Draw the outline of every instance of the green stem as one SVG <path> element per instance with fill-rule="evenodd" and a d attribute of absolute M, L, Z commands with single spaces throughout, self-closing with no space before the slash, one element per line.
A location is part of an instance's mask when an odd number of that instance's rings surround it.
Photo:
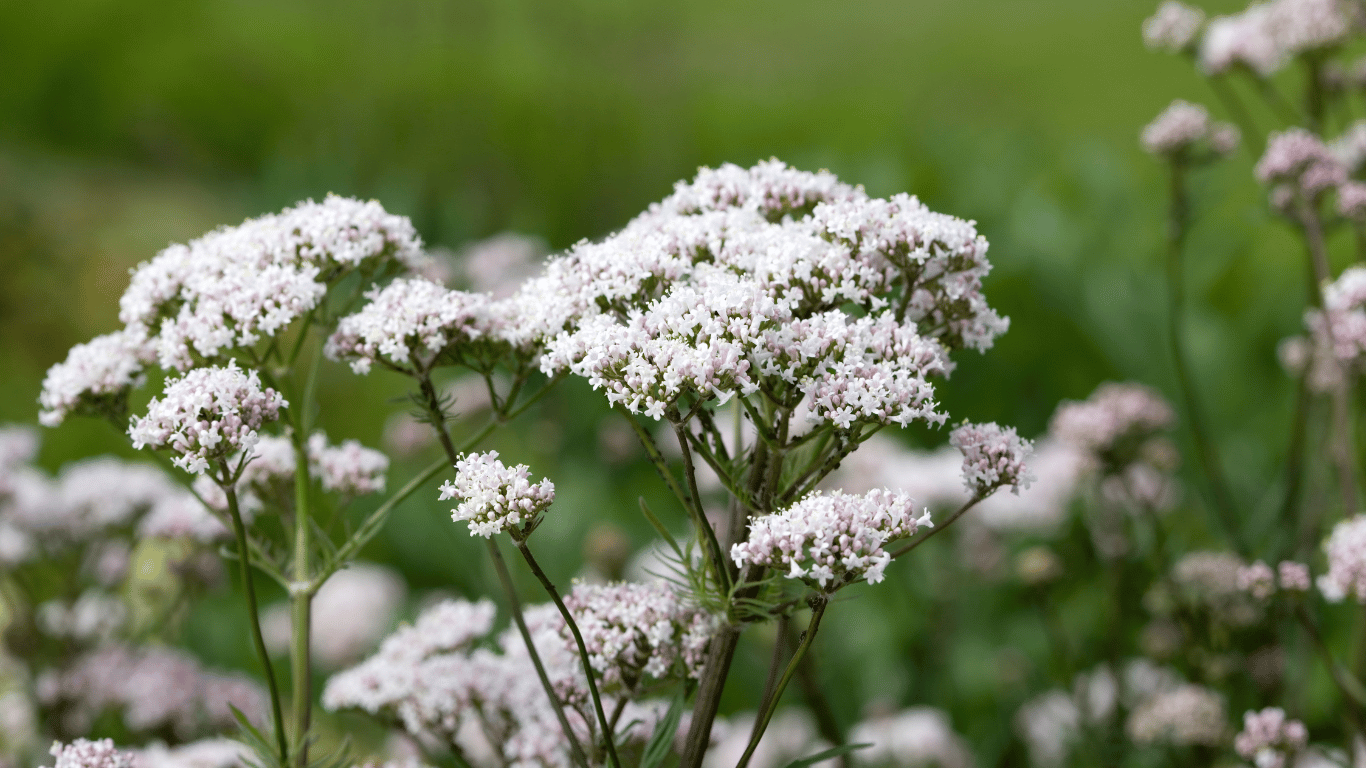
<path fill-rule="evenodd" d="M 796 650 L 776 688 L 774 695 L 757 719 L 754 731 L 744 753 L 737 764 L 736 768 L 746 768 L 770 721 L 782 694 L 812 642 L 818 629 L 829 600 L 827 595 L 821 594 L 812 598 L 812 615 L 807 629 L 803 634 Z"/>
<path fill-rule="evenodd" d="M 1259 159 L 1264 150 L 1262 135 L 1257 129 L 1244 105 L 1223 76 L 1206 78 L 1212 89 L 1242 133 L 1242 142 L 1254 162 Z"/>
<path fill-rule="evenodd" d="M 255 590 L 251 576 L 246 531 L 240 515 L 237 497 L 232 481 L 220 484 L 228 500 L 229 511 L 238 547 L 239 570 L 247 601 L 253 640 L 264 671 L 270 695 L 275 732 L 282 765 L 287 765 L 289 760 L 280 695 L 273 669 L 261 630 Z M 221 471 L 224 478 L 232 478 L 225 461 L 221 463 Z"/>
<path fill-rule="evenodd" d="M 295 761 L 299 768 L 307 767 L 308 735 L 311 717 L 311 602 L 313 594 L 310 589 L 311 508 L 309 502 L 310 479 L 309 464 L 305 440 L 300 429 L 295 429 L 294 436 L 296 465 L 295 480 L 295 535 L 292 573 L 294 584 L 291 589 L 292 617 L 291 656 L 292 678 L 292 715 L 295 728 Z"/>
<path fill-rule="evenodd" d="M 522 607 L 504 559 L 495 541 L 490 537 L 486 542 L 489 553 L 500 581 L 508 598 L 512 617 L 522 637 L 542 685 L 554 705 L 553 708 L 563 732 L 569 742 L 572 755 L 576 764 L 585 768 L 589 765 L 580 743 L 564 712 L 563 705 L 556 694 L 525 622 Z"/>
<path fill-rule="evenodd" d="M 947 520 L 941 525 L 934 526 L 924 535 L 892 553 L 892 559 L 898 558 L 910 552 L 940 532 L 947 529 L 958 519 L 988 495 L 979 494 L 974 495 Z"/>
<path fill-rule="evenodd" d="M 673 427 L 679 444 L 684 464 L 684 473 L 688 486 L 691 503 L 689 507 L 699 534 L 706 543 L 713 572 L 722 593 L 728 594 L 731 587 L 731 581 L 724 554 L 716 537 L 715 532 L 701 507 L 701 499 L 696 480 L 695 469 L 688 440 L 689 436 L 686 424 L 674 423 Z"/>
<path fill-rule="evenodd" d="M 609 720 L 602 706 L 590 658 L 579 628 L 560 596 L 557 589 L 540 567 L 530 551 L 525 539 L 514 536 L 514 541 L 528 565 L 556 606 L 573 636 L 579 652 L 596 716 L 602 728 L 605 745 L 612 768 L 621 768 L 621 763 L 618 757 Z"/>
<path fill-rule="evenodd" d="M 1241 554 L 1246 555 L 1247 548 L 1242 540 L 1238 514 L 1224 474 L 1216 443 L 1212 438 L 1188 363 L 1182 336 L 1184 322 L 1185 290 L 1182 256 L 1189 223 L 1189 201 L 1184 179 L 1184 168 L 1180 160 L 1174 160 L 1170 167 L 1170 203 L 1168 223 L 1166 265 L 1169 299 L 1167 331 L 1176 375 L 1191 426 L 1191 431 L 1198 456 L 1213 498 L 1215 512 L 1227 538 Z"/>

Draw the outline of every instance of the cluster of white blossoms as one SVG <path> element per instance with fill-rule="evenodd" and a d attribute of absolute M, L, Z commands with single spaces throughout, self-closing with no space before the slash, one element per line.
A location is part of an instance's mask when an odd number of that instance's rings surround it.
<path fill-rule="evenodd" d="M 1224 699 L 1216 692 L 1203 686 L 1192 684 L 1184 684 L 1172 690 L 1158 693 L 1132 711 L 1126 723 L 1126 732 L 1134 742 L 1145 745 L 1158 744 L 1217 746 L 1226 743 L 1226 713 Z"/>
<path fill-rule="evenodd" d="M 918 512 L 912 499 L 904 493 L 876 488 L 863 496 L 836 492 L 811 494 L 783 511 L 753 519 L 747 541 L 734 544 L 730 555 L 738 566 L 763 565 L 779 571 L 789 578 L 798 579 L 823 592 L 829 592 L 860 579 L 879 583 L 892 556 L 882 547 L 889 542 L 914 534 L 920 526 L 932 526 L 928 510 Z"/>
<path fill-rule="evenodd" d="M 1317 586 L 1325 598 L 1331 602 L 1338 602 L 1349 596 L 1354 596 L 1358 602 L 1366 603 L 1366 515 L 1358 515 L 1337 523 L 1324 545 L 1328 563 L 1328 571 L 1317 579 Z"/>
<path fill-rule="evenodd" d="M 1262 77 L 1272 75 L 1294 57 L 1342 44 L 1352 30 L 1354 5 L 1344 0 L 1269 0 L 1269 2 L 1253 2 L 1241 13 L 1213 18 L 1206 27 L 1199 51 L 1201 68 L 1208 74 L 1219 75 L 1239 65 Z"/>
<path fill-rule="evenodd" d="M 134 418 L 128 431 L 135 448 L 168 448 L 179 455 L 172 462 L 191 474 L 202 474 L 215 462 L 225 460 L 234 454 L 250 451 L 259 439 L 258 430 L 265 423 L 277 420 L 281 407 L 287 407 L 287 402 L 273 388 L 262 389 L 258 372 L 240 369 L 233 360 L 227 367 L 196 368 L 181 377 L 168 379 L 161 398 L 154 398 L 149 402 L 146 416 Z"/>
<path fill-rule="evenodd" d="M 142 382 L 144 368 L 154 362 L 165 368 L 183 371 L 196 365 L 220 363 L 238 351 L 273 336 L 318 305 L 331 282 L 351 269 L 378 275 L 390 263 L 410 269 L 421 262 L 421 243 L 407 218 L 387 214 L 379 204 L 329 195 L 321 204 L 308 201 L 281 212 L 217 230 L 185 245 L 173 245 L 133 270 L 129 286 L 121 298 L 119 317 L 126 327 L 73 348 L 65 360 L 49 369 L 40 398 L 42 424 L 55 426 L 72 414 L 122 418 L 128 391 Z"/>
<path fill-rule="evenodd" d="M 962 472 L 964 484 L 972 494 L 985 496 L 1004 486 L 1010 486 L 1017 495 L 1022 487 L 1028 488 L 1033 479 L 1026 464 L 1033 452 L 1033 442 L 1020 438 L 1013 427 L 1001 427 L 994 423 L 966 424 L 955 429 L 950 435 L 949 444 L 963 454 Z"/>
<path fill-rule="evenodd" d="M 1257 768 L 1284 768 L 1288 758 L 1303 750 L 1307 746 L 1308 732 L 1301 720 L 1287 720 L 1285 711 L 1277 706 L 1257 711 L 1249 711 L 1244 714 L 1244 729 L 1234 737 L 1234 748 L 1240 756 L 1253 761 Z"/>
<path fill-rule="evenodd" d="M 327 291 L 327 283 L 346 270 L 380 267 L 386 259 L 410 268 L 420 263 L 421 243 L 407 218 L 386 213 L 379 204 L 329 195 L 322 203 L 305 202 L 283 211 L 212 232 L 186 245 L 173 245 L 135 269 L 129 287 L 120 300 L 120 320 L 130 327 L 143 326 L 154 339 L 161 367 L 185 370 L 196 356 L 210 361 L 231 350 L 256 344 L 263 337 L 272 336 L 315 307 Z"/>
<path fill-rule="evenodd" d="M 1238 556 L 1230 552 L 1196 550 L 1181 557 L 1172 568 L 1171 583 L 1178 590 L 1187 606 L 1204 608 L 1219 622 L 1232 627 L 1245 627 L 1255 623 L 1263 616 L 1259 606 L 1252 598 L 1251 589 L 1243 587 L 1245 575 L 1258 576 L 1254 573 L 1245 573 L 1247 566 Z"/>
<path fill-rule="evenodd" d="M 115 644 L 103 646 L 77 658 L 69 668 L 41 673 L 35 685 L 39 702 L 48 708 L 59 708 L 63 713 L 65 727 L 78 733 L 87 730 L 95 718 L 109 710 L 121 712 L 124 726 L 136 733 L 170 732 L 183 739 L 199 734 L 221 733 L 237 725 L 229 705 L 238 709 L 253 723 L 265 722 L 268 697 L 258 684 L 244 676 L 220 673 L 205 669 L 197 659 L 181 651 L 159 646 L 134 647 Z"/>
<path fill-rule="evenodd" d="M 895 768 L 969 768 L 974 765 L 971 751 L 965 740 L 953 730 L 948 714 L 940 710 L 928 707 L 914 707 L 883 716 L 871 717 L 855 725 L 850 734 L 850 743 L 867 743 L 872 745 L 858 752 L 858 759 L 861 764 L 888 766 Z"/>
<path fill-rule="evenodd" d="M 1186 52 L 1192 49 L 1205 19 L 1205 13 L 1200 9 L 1186 5 L 1176 0 L 1164 0 L 1158 8 L 1154 15 L 1143 22 L 1142 29 L 1143 38 L 1146 46 L 1151 49 L 1162 50 L 1172 53 Z"/>
<path fill-rule="evenodd" d="M 490 633 L 495 612 L 489 601 L 473 604 L 457 599 L 438 604 L 423 614 L 413 626 L 403 627 L 382 643 L 379 652 L 359 665 L 331 677 L 322 695 L 323 705 L 330 710 L 353 708 L 397 717 L 409 734 L 424 740 L 435 739 L 457 747 L 476 764 L 497 764 L 517 768 L 570 768 L 570 748 L 518 631 L 511 627 L 497 637 L 497 649 L 476 646 Z M 553 604 L 529 607 L 524 614 L 534 642 L 558 697 L 566 703 L 565 712 L 580 743 L 591 740 L 593 721 L 581 665 Z M 644 744 L 666 707 L 659 703 L 626 701 L 618 741 Z"/>
<path fill-rule="evenodd" d="M 66 745 L 54 741 L 49 753 L 56 759 L 53 768 L 135 768 L 141 764 L 131 753 L 118 750 L 112 739 L 107 738 L 93 741 L 79 738 Z"/>
<path fill-rule="evenodd" d="M 386 476 L 389 466 L 389 459 L 382 452 L 364 447 L 358 440 L 348 439 L 337 445 L 329 444 L 325 434 L 318 432 L 310 437 L 307 446 L 311 474 L 319 478 L 324 490 L 352 496 L 383 492 L 386 486 Z"/>
<path fill-rule="evenodd" d="M 1206 147 L 1216 155 L 1225 155 L 1236 149 L 1240 138 L 1239 130 L 1231 124 L 1212 120 L 1207 109 L 1203 106 L 1178 99 L 1174 101 L 1150 123 L 1141 132 L 1141 144 L 1146 151 L 1154 155 L 1177 156 L 1197 148 Z"/>
<path fill-rule="evenodd" d="M 38 419 L 44 426 L 55 427 L 71 414 L 121 418 L 126 407 L 128 393 L 144 381 L 143 368 L 154 359 L 143 327 L 131 327 L 100 336 L 72 348 L 64 361 L 51 367 L 44 378 L 39 403 L 42 409 Z"/>
<path fill-rule="evenodd" d="M 357 374 L 366 374 L 376 362 L 409 372 L 425 372 L 445 349 L 452 346 L 467 345 L 490 335 L 497 325 L 488 295 L 451 290 L 424 278 L 397 278 L 387 286 L 372 288 L 364 295 L 371 302 L 357 312 L 341 319 L 335 332 L 326 343 L 325 353 L 330 359 L 348 361 Z"/>
<path fill-rule="evenodd" d="M 1276 591 L 1279 582 L 1279 589 L 1291 592 L 1305 592 L 1311 588 L 1310 570 L 1307 565 L 1293 561 L 1282 561 L 1274 571 L 1269 565 L 1260 560 L 1238 570 L 1237 583 L 1239 589 L 1246 591 L 1258 599 L 1267 599 Z"/>
<path fill-rule="evenodd" d="M 520 529 L 535 522 L 549 507 L 554 499 L 554 484 L 546 478 L 535 484 L 529 482 L 529 467 L 525 465 L 506 466 L 498 460 L 498 451 L 465 455 L 455 464 L 456 474 L 454 481 L 445 481 L 440 488 L 439 500 L 458 499 L 459 503 L 452 511 L 452 520 L 467 521 L 470 534 L 487 538 L 511 528 Z"/>
<path fill-rule="evenodd" d="M 563 600 L 580 630 L 593 668 L 603 691 L 634 691 L 646 682 L 699 677 L 706 658 L 706 649 L 719 624 L 717 617 L 689 606 L 666 584 L 619 583 L 603 585 L 578 583 Z M 565 642 L 573 641 L 566 625 L 562 631 Z"/>
<path fill-rule="evenodd" d="M 1302 371 L 1306 366 L 1311 386 L 1317 391 L 1324 392 L 1341 385 L 1346 370 L 1360 369 L 1366 353 L 1366 268 L 1352 266 L 1345 269 L 1336 280 L 1323 288 L 1323 307 L 1306 309 L 1304 321 L 1309 337 L 1296 367 Z"/>
<path fill-rule="evenodd" d="M 35 612 L 35 622 L 40 630 L 50 637 L 85 642 L 94 640 L 107 639 L 124 626 L 128 615 L 128 608 L 121 599 L 91 588 L 69 605 L 65 600 L 55 599 L 46 601 L 38 606 Z"/>

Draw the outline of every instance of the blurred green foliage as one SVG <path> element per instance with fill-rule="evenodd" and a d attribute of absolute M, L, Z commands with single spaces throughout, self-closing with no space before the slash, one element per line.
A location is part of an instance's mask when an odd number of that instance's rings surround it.
<path fill-rule="evenodd" d="M 1138 379 L 1175 394 L 1162 324 L 1165 298 L 1159 251 L 1164 210 L 1162 169 L 1137 149 L 1137 131 L 1175 96 L 1218 105 L 1186 61 L 1145 51 L 1137 28 L 1154 4 L 1145 0 L 918 0 L 645 3 L 626 0 L 481 0 L 477 2 L 269 0 L 66 0 L 0 3 L 0 421 L 33 422 L 40 376 L 72 344 L 114 328 L 127 268 L 171 242 L 327 192 L 378 198 L 390 210 L 411 216 L 429 244 L 452 246 L 509 229 L 540 235 L 557 248 L 610 232 L 703 165 L 778 157 L 803 169 L 825 167 L 879 195 L 909 190 L 939 210 L 975 220 L 992 245 L 987 295 L 1013 327 L 989 354 L 967 356 L 941 394 L 954 419 L 997 420 L 1038 435 L 1059 399 L 1084 397 L 1102 380 Z M 1055 659 L 1027 589 L 957 582 L 952 548 L 942 541 L 896 570 L 889 584 L 838 602 L 816 652 L 845 726 L 867 700 L 945 706 L 987 763 L 1012 754 L 1010 717 L 1024 696 L 1077 672 Z M 1266 212 L 1246 153 L 1197 175 L 1189 276 L 1194 306 L 1188 341 L 1235 489 L 1263 546 L 1275 540 L 1274 501 L 1293 392 L 1274 359 L 1275 342 L 1299 327 L 1305 280 L 1300 246 Z M 596 522 L 611 521 L 639 548 L 654 537 L 634 502 L 644 492 L 657 510 L 673 510 L 648 465 L 638 461 L 601 469 L 594 446 L 609 410 L 580 383 L 571 382 L 492 445 L 556 480 L 560 501 L 541 535 L 550 574 L 565 584 L 582 561 L 582 543 Z M 402 507 L 366 556 L 400 566 L 414 587 L 477 592 L 490 582 L 478 550 L 428 493 Z M 373 446 L 405 383 L 379 372 L 361 380 L 332 365 L 322 396 L 324 421 L 336 438 L 357 436 Z M 187 642 L 213 661 L 254 669 L 233 596 L 203 602 L 187 626 Z M 128 447 L 105 426 L 76 420 L 45 434 L 44 464 Z M 1065 629 L 1084 644 L 1108 632 L 1103 589 L 1081 580 L 1062 589 Z M 751 707 L 768 662 L 763 639 L 742 646 L 726 709 Z M 1194 471 L 1181 530 L 1192 547 L 1206 538 Z M 946 433 L 916 431 L 907 438 L 924 446 L 942 443 Z M 425 459 L 395 468 L 395 482 Z"/>

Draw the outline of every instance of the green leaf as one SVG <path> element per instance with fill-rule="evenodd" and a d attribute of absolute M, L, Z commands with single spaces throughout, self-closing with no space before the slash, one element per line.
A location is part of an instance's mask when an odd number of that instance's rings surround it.
<path fill-rule="evenodd" d="M 643 496 L 637 498 L 638 500 L 641 512 L 681 560 L 684 558 L 684 553 L 676 540 L 668 530 L 649 508 Z"/>
<path fill-rule="evenodd" d="M 281 759 L 274 746 L 245 716 L 239 709 L 229 703 L 229 708 L 242 730 L 237 736 L 238 740 L 250 749 L 256 756 L 257 760 L 244 759 L 245 763 L 253 768 L 281 768 Z"/>
<path fill-rule="evenodd" d="M 795 760 L 786 765 L 785 768 L 806 768 L 820 762 L 852 752 L 856 750 L 872 746 L 872 743 L 857 743 L 838 746 L 801 759 Z"/>
<path fill-rule="evenodd" d="M 679 691 L 675 696 L 667 712 L 657 725 L 643 752 L 639 768 L 658 768 L 668 755 L 672 748 L 672 744 L 680 722 L 685 700 L 684 691 Z"/>

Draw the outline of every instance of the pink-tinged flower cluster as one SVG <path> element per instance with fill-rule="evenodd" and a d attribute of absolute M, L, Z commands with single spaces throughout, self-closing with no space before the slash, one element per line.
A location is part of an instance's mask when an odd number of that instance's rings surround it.
<path fill-rule="evenodd" d="M 329 196 L 321 203 L 305 202 L 287 210 L 214 231 L 186 245 L 173 245 L 134 270 L 130 285 L 120 301 L 120 320 L 130 328 L 141 327 L 153 340 L 161 366 L 183 370 L 194 364 L 195 357 L 212 361 L 237 348 L 255 345 L 262 337 L 271 337 L 316 306 L 326 292 L 328 283 L 345 271 L 360 268 L 379 268 L 388 259 L 408 268 L 420 262 L 421 243 L 407 218 L 386 213 L 378 203 Z"/>
<path fill-rule="evenodd" d="M 137 733 L 170 732 L 183 739 L 199 733 L 219 733 L 237 726 L 228 704 L 238 708 L 252 723 L 263 724 L 267 710 L 266 692 L 248 678 L 205 670 L 197 659 L 179 650 L 156 646 L 136 647 L 109 644 L 80 657 L 68 669 L 46 673 L 37 680 L 38 699 L 46 707 L 60 707 L 66 712 L 67 726 L 83 731 L 95 717 L 108 710 L 121 711 L 124 726 Z"/>
<path fill-rule="evenodd" d="M 467 521 L 470 534 L 487 538 L 510 528 L 521 529 L 536 522 L 554 501 L 554 484 L 546 478 L 535 484 L 529 482 L 529 467 L 525 465 L 506 466 L 498 460 L 496 450 L 485 453 L 470 454 L 460 459 L 455 466 L 456 474 L 454 481 L 446 481 L 440 488 L 440 500 L 456 499 L 460 502 L 452 511 L 453 521 Z"/>
<path fill-rule="evenodd" d="M 1328 149 L 1349 174 L 1356 174 L 1366 163 L 1366 120 L 1358 120 L 1353 123 L 1337 138 L 1327 142 Z"/>
<path fill-rule="evenodd" d="M 141 764 L 131 753 L 118 750 L 112 739 L 107 738 L 93 741 L 82 738 L 78 738 L 66 745 L 55 741 L 49 752 L 55 759 L 54 768 L 135 768 Z"/>
<path fill-rule="evenodd" d="M 1306 310 L 1304 321 L 1309 337 L 1296 352 L 1297 358 L 1288 362 L 1298 363 L 1299 370 L 1307 370 L 1310 385 L 1317 391 L 1325 392 L 1341 386 L 1347 373 L 1359 369 L 1366 354 L 1366 267 L 1352 266 L 1344 270 L 1336 280 L 1323 288 L 1323 307 Z"/>
<path fill-rule="evenodd" d="M 1132 711 L 1126 723 L 1126 732 L 1135 743 L 1146 745 L 1156 744 L 1217 746 L 1226 742 L 1226 716 L 1224 699 L 1216 692 L 1200 685 L 1183 684 L 1173 690 L 1158 693 Z"/>
<path fill-rule="evenodd" d="M 874 584 L 880 582 L 892 556 L 883 548 L 888 542 L 914 534 L 921 525 L 932 526 L 928 510 L 917 513 L 913 500 L 904 493 L 876 489 L 860 496 L 836 492 L 811 494 L 784 511 L 754 519 L 746 541 L 732 545 L 731 556 L 738 566 L 761 565 L 781 572 L 789 578 L 799 579 L 824 592 L 830 592 L 862 578 Z"/>
<path fill-rule="evenodd" d="M 1086 401 L 1061 403 L 1051 418 L 1049 432 L 1053 437 L 1090 453 L 1104 461 L 1117 451 L 1172 428 L 1175 422 L 1175 413 L 1167 402 L 1154 390 L 1144 385 L 1133 383 L 1106 383 L 1098 387 Z"/>
<path fill-rule="evenodd" d="M 143 328 L 133 327 L 97 337 L 86 343 L 73 346 L 64 361 L 51 367 L 44 378 L 39 403 L 42 409 L 38 420 L 45 426 L 56 427 L 70 414 L 122 418 L 126 410 L 128 393 L 143 382 L 143 368 L 155 358 Z"/>
<path fill-rule="evenodd" d="M 971 751 L 966 741 L 954 731 L 947 713 L 931 707 L 913 707 L 889 715 L 872 717 L 855 725 L 850 734 L 850 743 L 868 743 L 872 746 L 858 752 L 862 764 L 889 766 L 896 768 L 971 768 L 974 764 Z"/>
<path fill-rule="evenodd" d="M 543 260 L 549 252 L 548 246 L 541 238 L 510 232 L 506 232 L 463 246 L 457 255 L 460 272 L 469 288 L 475 291 L 487 293 L 496 298 L 505 298 L 515 292 L 522 282 L 534 276 L 540 268 Z"/>
<path fill-rule="evenodd" d="M 340 320 L 336 331 L 327 341 L 325 352 L 333 360 L 349 360 L 352 368 L 358 374 L 367 373 L 376 361 L 401 370 L 422 372 L 430 368 L 441 353 L 452 346 L 474 342 L 488 336 L 496 325 L 488 295 L 451 290 L 423 278 L 399 278 L 383 288 L 373 288 L 364 295 L 370 302 L 359 311 Z"/>
<path fill-rule="evenodd" d="M 195 369 L 181 377 L 167 380 L 162 398 L 150 400 L 146 416 L 133 419 L 129 432 L 135 448 L 168 448 L 179 455 L 172 460 L 177 466 L 193 474 L 202 474 L 215 462 L 223 460 L 236 453 L 250 451 L 259 439 L 258 430 L 264 423 L 278 420 L 279 410 L 288 404 L 275 390 L 261 387 L 258 372 L 239 369 L 234 359 L 226 368 L 212 367 Z"/>
<path fill-rule="evenodd" d="M 1175 156 L 1196 148 L 1206 147 L 1215 154 L 1227 154 L 1236 149 L 1240 136 L 1238 129 L 1230 124 L 1211 120 L 1208 110 L 1204 106 L 1177 99 L 1142 130 L 1141 143 L 1145 151 L 1155 155 Z"/>
<path fill-rule="evenodd" d="M 1366 603 L 1366 515 L 1359 515 L 1337 523 L 1324 545 L 1328 562 L 1328 571 L 1318 578 L 1317 585 L 1326 599 L 1332 602 L 1340 601 L 1349 595 L 1354 596 L 1358 602 Z"/>
<path fill-rule="evenodd" d="M 1324 142 L 1306 129 L 1292 128 L 1283 132 L 1274 133 L 1269 137 L 1266 149 L 1254 169 L 1258 180 L 1267 185 L 1285 185 L 1310 197 L 1347 182 L 1347 172 L 1339 160 Z"/>
<path fill-rule="evenodd" d="M 1258 768 L 1282 768 L 1287 764 L 1287 760 L 1307 746 L 1308 732 L 1301 720 L 1287 720 L 1285 711 L 1277 706 L 1257 711 L 1249 711 L 1244 714 L 1244 729 L 1234 737 L 1234 748 L 1240 756 L 1253 761 Z"/>
<path fill-rule="evenodd" d="M 1264 562 L 1259 560 L 1249 566 L 1241 567 L 1237 573 L 1237 583 L 1238 589 L 1249 592 L 1252 596 L 1262 600 L 1271 596 L 1275 590 L 1275 572 Z"/>
<path fill-rule="evenodd" d="M 1352 5 L 1342 0 L 1271 0 L 1251 4 L 1241 13 L 1213 18 L 1208 24 L 1200 46 L 1199 57 L 1202 68 L 1209 74 L 1220 74 L 1236 66 L 1242 66 L 1263 77 L 1273 74 L 1294 57 L 1338 45 L 1348 36 L 1352 26 Z"/>
<path fill-rule="evenodd" d="M 1292 561 L 1282 561 L 1278 566 L 1278 571 L 1280 586 L 1283 590 L 1299 592 L 1307 592 L 1311 587 L 1311 581 L 1309 567 L 1305 564 Z"/>
<path fill-rule="evenodd" d="M 994 423 L 966 424 L 955 429 L 950 435 L 949 444 L 963 454 L 962 473 L 964 484 L 972 494 L 985 496 L 1004 486 L 1010 486 L 1017 495 L 1022 487 L 1027 489 L 1032 481 L 1027 463 L 1033 452 L 1033 443 L 1019 437 L 1014 428 L 1004 428 Z"/>
<path fill-rule="evenodd" d="M 563 600 L 579 628 L 601 688 L 608 693 L 622 691 L 633 692 L 647 682 L 700 677 L 708 645 L 719 624 L 718 618 L 688 605 L 666 583 L 640 584 L 619 582 L 605 585 L 578 583 Z M 563 625 L 560 633 L 567 644 L 573 642 L 568 627 Z"/>
<path fill-rule="evenodd" d="M 324 490 L 352 496 L 383 492 L 386 485 L 386 476 L 389 466 L 389 458 L 379 451 L 362 446 L 356 439 L 344 440 L 340 445 L 329 445 L 326 436 L 320 432 L 310 436 L 307 446 L 311 473 L 320 479 Z"/>
<path fill-rule="evenodd" d="M 1203 11 L 1175 0 L 1164 0 L 1153 16 L 1144 21 L 1142 27 L 1143 38 L 1146 46 L 1151 49 L 1177 53 L 1183 52 L 1192 48 L 1206 16 Z"/>
<path fill-rule="evenodd" d="M 571 765 L 568 744 L 517 630 L 510 628 L 498 637 L 499 650 L 474 646 L 491 631 L 495 607 L 488 601 L 472 604 L 459 600 L 443 602 L 423 613 L 414 625 L 403 627 L 382 643 L 379 652 L 359 665 L 331 677 L 322 695 L 323 706 L 330 710 L 354 708 L 398 718 L 410 736 L 457 746 L 467 755 L 488 757 L 478 764 L 500 764 L 515 768 L 567 768 Z M 577 660 L 549 618 L 559 615 L 553 605 L 528 608 L 524 615 L 549 676 L 566 702 L 587 700 Z M 592 716 L 572 705 L 565 711 L 580 740 L 587 739 Z"/>

